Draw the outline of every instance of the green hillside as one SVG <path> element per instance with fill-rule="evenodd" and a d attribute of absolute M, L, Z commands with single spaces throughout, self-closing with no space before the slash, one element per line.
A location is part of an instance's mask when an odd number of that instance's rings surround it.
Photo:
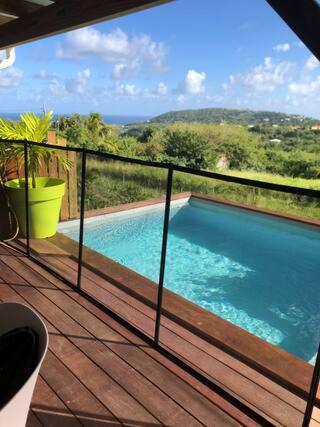
<path fill-rule="evenodd" d="M 151 121 L 152 123 L 163 124 L 168 124 L 176 122 L 218 123 L 224 123 L 244 125 L 250 125 L 267 124 L 271 125 L 275 124 L 280 125 L 300 125 L 305 126 L 318 124 L 320 120 L 300 115 L 296 115 L 276 112 L 243 110 L 219 108 L 208 108 L 204 109 L 199 109 L 175 111 L 165 113 L 155 117 Z"/>

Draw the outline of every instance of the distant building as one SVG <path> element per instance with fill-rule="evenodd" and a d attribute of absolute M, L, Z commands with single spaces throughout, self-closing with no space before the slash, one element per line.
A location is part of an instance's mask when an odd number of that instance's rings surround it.
<path fill-rule="evenodd" d="M 281 139 L 273 138 L 275 139 L 270 139 L 269 141 L 273 143 L 280 143 L 281 141 Z"/>
<path fill-rule="evenodd" d="M 315 125 L 311 126 L 311 130 L 320 131 L 320 124 Z"/>

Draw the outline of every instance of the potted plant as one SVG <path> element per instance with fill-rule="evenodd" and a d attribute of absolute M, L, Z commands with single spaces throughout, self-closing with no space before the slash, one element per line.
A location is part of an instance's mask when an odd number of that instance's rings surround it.
<path fill-rule="evenodd" d="M 28 187 L 29 209 L 29 230 L 31 238 L 44 238 L 55 235 L 61 207 L 61 203 L 65 190 L 65 183 L 62 179 L 47 177 L 37 177 L 42 164 L 48 165 L 52 156 L 56 157 L 58 162 L 64 169 L 68 169 L 71 165 L 64 152 L 50 148 L 35 145 L 28 145 Z M 47 133 L 51 126 L 52 118 L 52 112 L 48 112 L 41 117 L 36 116 L 34 113 L 26 113 L 21 116 L 21 121 L 16 122 L 11 120 L 6 120 L 0 119 L 0 139 L 13 140 L 25 140 L 37 143 L 46 143 Z M 15 211 L 22 234 L 26 237 L 26 207 L 25 190 L 26 180 L 19 178 L 6 181 L 5 185 L 11 205 Z M 8 144 L 10 147 L 9 154 L 17 159 L 21 168 L 24 164 L 24 145 L 12 142 Z"/>

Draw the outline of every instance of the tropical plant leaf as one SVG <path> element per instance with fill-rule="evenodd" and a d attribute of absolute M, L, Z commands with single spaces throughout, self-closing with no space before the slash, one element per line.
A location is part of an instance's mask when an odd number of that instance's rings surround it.
<path fill-rule="evenodd" d="M 21 120 L 17 122 L 10 120 L 0 119 L 0 139 L 6 140 L 17 141 L 21 140 L 39 143 L 45 143 L 47 139 L 47 135 L 52 123 L 53 114 L 51 111 L 40 117 L 33 113 L 25 113 L 20 116 Z M 36 182 L 35 177 L 38 173 L 43 162 L 48 165 L 52 156 L 56 157 L 59 164 L 66 170 L 70 169 L 72 163 L 68 158 L 65 153 L 58 150 L 47 148 L 36 144 L 28 146 L 28 167 L 32 180 L 32 186 L 34 187 Z M 15 144 L 13 143 L 10 148 L 10 156 L 16 158 L 22 166 L 24 163 L 24 146 L 21 144 Z M 0 154 L 0 173 L 4 169 L 3 162 L 9 157 L 9 151 L 4 151 L 1 147 Z"/>

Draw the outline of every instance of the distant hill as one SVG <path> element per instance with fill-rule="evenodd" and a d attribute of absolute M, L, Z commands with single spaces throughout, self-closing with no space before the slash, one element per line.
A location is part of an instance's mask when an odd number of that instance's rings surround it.
<path fill-rule="evenodd" d="M 260 124 L 279 125 L 300 125 L 305 126 L 319 124 L 320 120 L 300 115 L 296 115 L 276 112 L 229 109 L 219 108 L 207 108 L 203 109 L 185 110 L 168 112 L 155 117 L 150 120 L 150 122 L 160 124 L 167 124 L 177 122 L 181 122 L 216 123 L 224 123 L 244 125 L 256 125 Z"/>

